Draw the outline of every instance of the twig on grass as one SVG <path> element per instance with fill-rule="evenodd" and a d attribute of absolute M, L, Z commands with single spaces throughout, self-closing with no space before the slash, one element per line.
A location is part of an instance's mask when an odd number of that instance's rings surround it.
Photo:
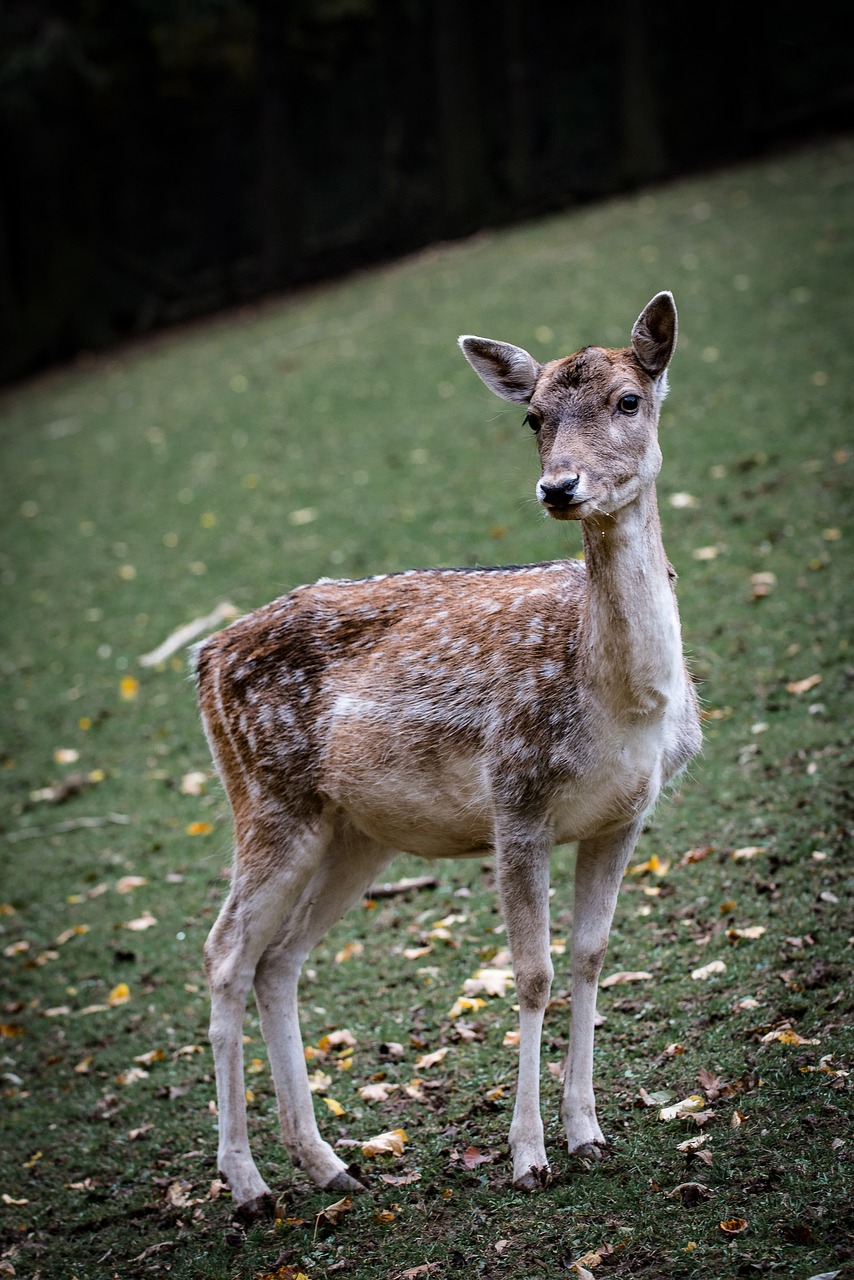
<path fill-rule="evenodd" d="M 131 818 L 125 815 L 117 813 L 109 813 L 103 816 L 89 817 L 81 817 L 46 826 L 30 827 L 8 833 L 6 838 L 11 842 L 38 837 L 50 834 L 62 834 L 79 829 L 96 828 L 112 824 L 127 825 L 131 823 Z"/>
<path fill-rule="evenodd" d="M 150 652 L 139 657 L 138 661 L 140 666 L 147 667 L 155 666 L 164 661 L 177 651 L 205 632 L 213 630 L 219 623 L 235 619 L 240 611 L 230 602 L 220 602 L 210 614 L 196 618 L 173 631 L 162 644 Z"/>
<path fill-rule="evenodd" d="M 425 876 L 405 878 L 395 882 L 389 882 L 371 887 L 366 895 L 369 899 L 390 897 L 421 889 L 438 887 L 438 879 L 434 876 L 427 875 Z"/>

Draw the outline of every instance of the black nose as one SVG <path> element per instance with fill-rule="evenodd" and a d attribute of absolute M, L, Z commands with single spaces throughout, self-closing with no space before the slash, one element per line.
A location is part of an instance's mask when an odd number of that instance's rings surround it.
<path fill-rule="evenodd" d="M 580 480 L 579 475 L 570 475 L 556 485 L 548 485 L 541 482 L 539 487 L 541 500 L 546 506 L 557 508 L 565 508 L 573 502 Z"/>

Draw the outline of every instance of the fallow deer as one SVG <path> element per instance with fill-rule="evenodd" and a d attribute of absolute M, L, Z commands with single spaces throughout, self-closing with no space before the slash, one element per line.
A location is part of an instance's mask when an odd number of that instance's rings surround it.
<path fill-rule="evenodd" d="M 518 346 L 471 336 L 459 338 L 463 354 L 490 390 L 526 407 L 542 464 L 535 496 L 550 517 L 580 522 L 585 563 L 571 559 L 520 567 L 418 570 L 303 586 L 233 623 L 197 647 L 195 658 L 201 711 L 212 754 L 233 810 L 236 847 L 231 890 L 205 945 L 219 1112 L 219 1164 L 237 1207 L 248 1213 L 269 1207 L 271 1195 L 249 1152 L 244 1090 L 242 1026 L 248 994 L 253 984 L 275 1085 L 283 1140 L 293 1162 L 322 1187 L 337 1193 L 364 1189 L 317 1130 L 300 1032 L 297 989 L 301 966 L 310 951 L 400 849 L 429 859 L 493 854 L 520 1009 L 518 1088 L 509 1134 L 515 1187 L 533 1190 L 548 1174 L 539 1092 L 541 1030 L 553 974 L 549 943 L 549 864 L 554 844 L 577 841 L 573 914 L 571 1027 L 561 1111 L 569 1150 L 596 1158 L 606 1146 L 596 1115 L 592 1075 L 596 992 L 620 884 L 648 812 L 661 791 L 701 747 L 697 701 L 683 658 L 673 576 L 662 543 L 654 483 L 662 463 L 656 430 L 678 326 L 673 297 L 662 291 L 642 311 L 623 350 L 594 347 L 542 364 Z"/>

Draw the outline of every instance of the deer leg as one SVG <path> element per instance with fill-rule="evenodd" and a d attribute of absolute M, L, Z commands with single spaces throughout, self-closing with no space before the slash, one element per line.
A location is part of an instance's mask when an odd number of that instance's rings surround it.
<path fill-rule="evenodd" d="M 606 1143 L 597 1119 L 593 1085 L 593 1048 L 597 990 L 620 885 L 639 834 L 639 824 L 612 834 L 579 842 L 576 861 L 572 940 L 572 1002 L 570 1036 L 561 1108 L 569 1152 L 593 1158 L 601 1157 Z"/>
<path fill-rule="evenodd" d="M 306 887 L 290 918 L 262 956 L 255 977 L 255 991 L 276 1090 L 282 1138 L 295 1166 L 303 1169 L 312 1180 L 326 1190 L 341 1192 L 364 1191 L 364 1186 L 347 1172 L 347 1166 L 322 1137 L 317 1126 L 299 1024 L 297 989 L 300 970 L 309 951 L 369 886 L 394 854 L 380 847 L 353 839 L 328 845 L 325 857 Z"/>
<path fill-rule="evenodd" d="M 316 862 L 317 851 L 312 837 L 294 843 L 284 856 L 273 829 L 266 831 L 259 822 L 244 840 L 239 837 L 231 891 L 205 943 L 205 960 L 211 997 L 210 1038 L 214 1057 L 219 1117 L 218 1167 L 229 1183 L 235 1205 L 244 1214 L 262 1213 L 273 1204 L 272 1193 L 257 1170 L 249 1148 L 244 1080 L 242 1032 L 246 1003 L 260 958 L 278 928 L 289 903 L 298 897 Z M 270 849 L 276 858 L 270 866 Z"/>
<path fill-rule="evenodd" d="M 530 1191 L 542 1184 L 548 1172 L 540 1104 L 540 1049 L 543 1020 L 553 975 L 549 949 L 549 914 L 548 897 L 550 846 L 546 840 L 526 843 L 518 842 L 507 848 L 499 848 L 497 863 L 499 889 L 513 964 L 520 1015 L 519 1067 L 516 1099 L 509 1137 L 513 1160 L 513 1178 L 516 1189 Z"/>

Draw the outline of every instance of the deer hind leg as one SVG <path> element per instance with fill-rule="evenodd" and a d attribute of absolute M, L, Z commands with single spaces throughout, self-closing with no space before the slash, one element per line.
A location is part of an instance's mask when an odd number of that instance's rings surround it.
<path fill-rule="evenodd" d="M 549 946 L 549 877 L 550 843 L 546 838 L 528 841 L 518 840 L 499 845 L 497 862 L 498 884 L 512 958 L 520 1013 L 519 1067 L 516 1099 L 509 1137 L 513 1160 L 514 1186 L 520 1190 L 532 1191 L 546 1180 L 548 1170 L 540 1105 L 540 1051 L 543 1020 L 553 975 Z"/>
<path fill-rule="evenodd" d="M 580 842 L 576 858 L 572 940 L 572 999 L 570 1037 L 561 1108 L 569 1152 L 589 1158 L 600 1158 L 607 1145 L 597 1119 L 593 1083 L 593 1048 L 597 990 L 621 882 L 639 834 L 639 824 L 612 834 Z"/>
<path fill-rule="evenodd" d="M 263 1212 L 273 1204 L 271 1191 L 258 1172 L 249 1148 L 244 1080 L 242 1031 L 247 998 L 255 977 L 258 962 L 305 887 L 322 852 L 322 837 L 309 831 L 286 836 L 289 820 L 269 809 L 264 815 L 245 825 L 238 822 L 234 873 L 230 893 L 205 943 L 205 961 L 211 997 L 210 1038 L 214 1056 L 219 1116 L 218 1162 L 221 1173 L 228 1181 L 236 1207 L 247 1215 Z"/>
<path fill-rule="evenodd" d="M 301 966 L 312 948 L 369 886 L 394 853 L 353 833 L 342 833 L 327 845 L 324 855 L 290 915 L 261 958 L 255 977 L 255 991 L 276 1090 L 282 1138 L 295 1166 L 304 1170 L 313 1181 L 328 1191 L 353 1192 L 364 1190 L 363 1185 L 348 1173 L 346 1165 L 322 1137 L 317 1126 L 299 1025 L 297 989 Z"/>

